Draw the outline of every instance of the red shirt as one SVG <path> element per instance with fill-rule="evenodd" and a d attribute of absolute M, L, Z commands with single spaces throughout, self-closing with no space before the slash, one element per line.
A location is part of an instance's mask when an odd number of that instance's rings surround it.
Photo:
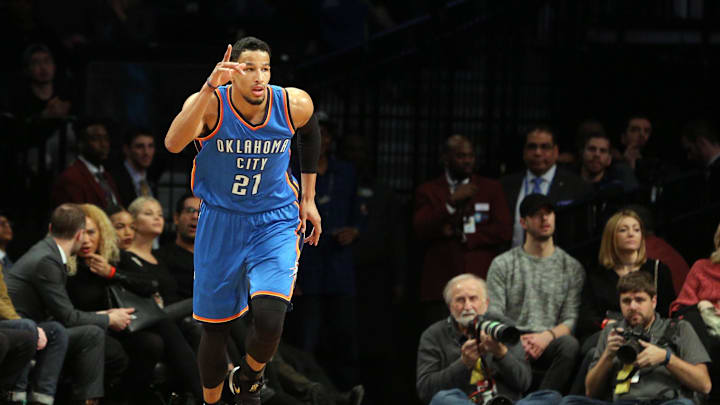
<path fill-rule="evenodd" d="M 695 305 L 702 300 L 707 300 L 715 304 L 720 300 L 720 263 L 713 263 L 708 259 L 701 259 L 695 262 L 686 279 L 682 289 L 676 300 L 671 305 L 671 313 L 677 310 L 682 306 L 690 306 Z"/>

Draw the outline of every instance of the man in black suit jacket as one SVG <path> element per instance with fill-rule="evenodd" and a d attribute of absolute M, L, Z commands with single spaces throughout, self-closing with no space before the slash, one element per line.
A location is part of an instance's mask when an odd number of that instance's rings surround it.
<path fill-rule="evenodd" d="M 124 352 L 113 351 L 106 353 L 105 330 L 109 327 L 115 330 L 122 330 L 129 324 L 133 310 L 128 308 L 114 309 L 97 313 L 75 310 L 69 298 L 65 286 L 67 278 L 67 263 L 69 258 L 77 253 L 85 239 L 85 214 L 76 204 L 62 204 L 54 210 L 51 219 L 48 236 L 37 243 L 16 262 L 7 274 L 8 291 L 17 311 L 22 317 L 41 322 L 51 318 L 63 324 L 67 329 L 69 340 L 67 354 L 68 364 L 72 367 L 73 379 L 73 399 L 86 403 L 97 403 L 97 399 L 104 396 L 104 375 L 103 358 L 108 368 L 108 374 L 120 375 L 127 366 L 127 358 Z"/>
<path fill-rule="evenodd" d="M 153 161 L 155 152 L 155 143 L 154 138 L 149 131 L 138 128 L 133 128 L 127 132 L 125 139 L 125 143 L 123 147 L 124 161 L 111 167 L 110 170 L 115 181 L 120 194 L 120 199 L 124 207 L 128 207 L 133 200 L 140 196 L 154 196 L 155 183 L 149 177 L 149 169 Z"/>
<path fill-rule="evenodd" d="M 548 195 L 555 205 L 558 218 L 555 236 L 556 244 L 565 248 L 582 241 L 590 235 L 590 226 L 589 207 L 586 203 L 592 194 L 592 188 L 577 175 L 556 165 L 559 152 L 553 131 L 549 127 L 539 126 L 533 128 L 527 133 L 523 151 L 523 157 L 527 170 L 505 176 L 500 180 L 508 202 L 510 210 L 514 215 L 513 235 L 512 246 L 521 246 L 524 240 L 524 231 L 519 222 L 519 203 L 527 194 L 538 193 Z"/>

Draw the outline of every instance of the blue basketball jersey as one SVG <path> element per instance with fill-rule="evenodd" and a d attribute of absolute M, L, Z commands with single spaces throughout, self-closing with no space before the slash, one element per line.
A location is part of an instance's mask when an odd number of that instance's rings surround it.
<path fill-rule="evenodd" d="M 218 123 L 215 129 L 207 136 L 195 139 L 200 143 L 201 148 L 194 160 L 191 178 L 191 185 L 194 195 L 203 200 L 207 204 L 244 214 L 253 214 L 284 207 L 298 200 L 298 184 L 290 171 L 291 139 L 294 133 L 291 123 L 285 88 L 269 85 L 267 89 L 267 113 L 265 119 L 261 124 L 253 125 L 246 121 L 231 103 L 232 86 L 226 85 L 214 90 L 219 99 Z"/>

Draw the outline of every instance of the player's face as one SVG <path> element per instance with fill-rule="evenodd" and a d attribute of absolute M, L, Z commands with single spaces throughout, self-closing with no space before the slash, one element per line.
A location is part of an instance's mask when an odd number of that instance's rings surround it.
<path fill-rule="evenodd" d="M 616 248 L 620 251 L 634 252 L 639 250 L 643 239 L 641 227 L 638 221 L 632 217 L 622 217 L 618 223 L 615 233 L 615 242 Z"/>
<path fill-rule="evenodd" d="M 590 138 L 587 142 L 583 151 L 583 164 L 586 171 L 592 174 L 597 174 L 603 172 L 606 168 L 610 166 L 611 160 L 609 140 L 604 138 Z"/>
<path fill-rule="evenodd" d="M 461 325 L 465 325 L 477 315 L 486 313 L 487 307 L 487 301 L 482 287 L 476 280 L 464 280 L 454 286 L 451 296 L 450 309 L 451 314 L 456 321 Z"/>
<path fill-rule="evenodd" d="M 155 150 L 154 138 L 149 135 L 138 135 L 125 150 L 127 158 L 137 167 L 144 169 L 148 169 L 153 161 Z"/>
<path fill-rule="evenodd" d="M 647 327 L 654 318 L 656 303 L 656 297 L 651 297 L 645 292 L 628 292 L 620 295 L 620 301 L 621 311 L 628 324 L 633 327 L 638 326 Z"/>
<path fill-rule="evenodd" d="M 536 175 L 541 175 L 545 173 L 556 163 L 559 153 L 558 146 L 554 143 L 552 135 L 546 132 L 535 131 L 528 134 L 524 148 L 523 157 L 526 165 L 529 170 Z"/>
<path fill-rule="evenodd" d="M 161 234 L 163 229 L 164 223 L 162 208 L 159 204 L 153 201 L 148 201 L 143 204 L 134 221 L 136 233 L 149 236 L 157 236 Z"/>
<path fill-rule="evenodd" d="M 87 257 L 89 254 L 97 252 L 99 245 L 100 236 L 97 224 L 95 222 L 92 218 L 86 217 L 85 237 L 83 241 L 77 254 L 80 257 Z"/>
<path fill-rule="evenodd" d="M 189 242 L 194 241 L 197 228 L 200 205 L 200 199 L 195 197 L 190 197 L 185 200 L 182 210 L 179 215 L 176 213 L 174 220 L 177 227 L 177 231 L 182 239 Z"/>
<path fill-rule="evenodd" d="M 238 63 L 245 63 L 244 74 L 237 74 L 233 75 L 233 89 L 239 89 L 241 95 L 249 104 L 256 105 L 260 105 L 265 101 L 266 93 L 266 88 L 270 79 L 270 57 L 268 53 L 264 51 L 256 50 L 253 51 L 247 50 L 239 54 Z"/>
<path fill-rule="evenodd" d="M 110 216 L 111 223 L 112 223 L 118 237 L 119 248 L 124 250 L 130 247 L 134 238 L 135 234 L 133 227 L 133 220 L 131 215 L 126 211 L 121 211 Z"/>
<path fill-rule="evenodd" d="M 522 226 L 527 232 L 530 235 L 536 240 L 546 240 L 553 236 L 555 226 L 555 213 L 547 208 L 542 208 L 534 214 L 520 219 L 520 222 Z"/>

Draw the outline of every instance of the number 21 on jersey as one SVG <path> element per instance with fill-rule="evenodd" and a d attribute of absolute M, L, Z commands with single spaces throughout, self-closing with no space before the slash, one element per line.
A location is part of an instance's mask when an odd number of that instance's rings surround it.
<path fill-rule="evenodd" d="M 249 187 L 251 190 L 251 195 L 257 194 L 261 180 L 262 174 L 258 173 L 250 177 L 240 174 L 236 175 L 234 179 L 235 181 L 232 188 L 232 193 L 238 195 L 246 195 Z M 252 185 L 250 186 L 251 181 Z"/>

